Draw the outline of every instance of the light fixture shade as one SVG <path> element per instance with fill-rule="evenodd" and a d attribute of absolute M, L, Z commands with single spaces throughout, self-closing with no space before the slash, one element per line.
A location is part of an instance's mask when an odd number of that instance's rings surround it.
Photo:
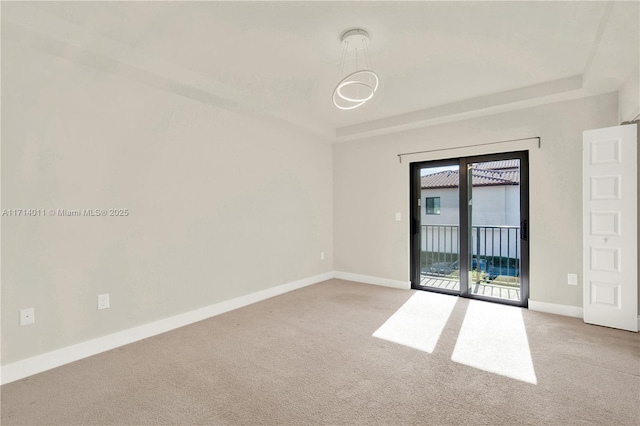
<path fill-rule="evenodd" d="M 357 108 L 373 98 L 378 88 L 379 79 L 376 73 L 370 70 L 360 70 L 352 73 L 343 78 L 338 84 L 334 90 L 333 95 L 333 102 L 336 107 L 343 110 L 348 110 Z"/>
<path fill-rule="evenodd" d="M 379 85 L 379 79 L 377 74 L 371 70 L 370 60 L 368 52 L 368 45 L 369 35 L 365 30 L 359 29 L 352 29 L 345 32 L 341 37 L 344 47 L 341 64 L 341 71 L 344 67 L 345 62 L 350 49 L 353 50 L 355 59 L 355 71 L 347 75 L 338 83 L 334 89 L 332 99 L 335 106 L 342 110 L 351 110 L 363 105 L 374 97 Z M 358 49 L 361 48 L 366 65 L 370 69 L 358 69 Z"/>

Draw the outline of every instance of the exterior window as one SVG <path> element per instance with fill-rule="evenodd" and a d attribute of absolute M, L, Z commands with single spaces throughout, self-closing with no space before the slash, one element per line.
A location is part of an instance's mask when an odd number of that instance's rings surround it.
<path fill-rule="evenodd" d="M 440 197 L 426 197 L 426 204 L 425 202 L 426 210 L 426 214 L 431 215 L 440 215 Z"/>

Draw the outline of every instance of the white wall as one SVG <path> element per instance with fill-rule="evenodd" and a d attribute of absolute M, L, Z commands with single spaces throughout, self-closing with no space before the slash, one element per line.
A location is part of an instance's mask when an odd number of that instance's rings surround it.
<path fill-rule="evenodd" d="M 640 66 L 636 66 L 623 85 L 620 89 L 619 94 L 619 122 L 636 120 L 640 114 Z"/>
<path fill-rule="evenodd" d="M 504 188 L 505 204 L 506 205 L 505 212 L 505 224 L 512 226 L 520 226 L 520 186 L 509 186 Z"/>
<path fill-rule="evenodd" d="M 519 226 L 519 212 L 520 208 L 519 203 L 519 186 L 510 185 L 508 186 L 482 186 L 473 188 L 473 198 L 472 221 L 474 226 L 498 226 L 502 225 L 515 226 Z"/>
<path fill-rule="evenodd" d="M 409 209 L 409 162 L 432 160 L 492 152 L 491 146 L 452 150 L 406 157 L 399 164 L 397 154 L 535 136 L 542 137 L 542 146 L 539 150 L 535 141 L 496 145 L 495 150 L 508 151 L 530 148 L 530 262 L 531 300 L 582 307 L 582 287 L 566 285 L 566 273 L 582 271 L 582 227 L 581 178 L 582 134 L 584 130 L 617 125 L 618 102 L 617 93 L 603 95 L 503 113 L 335 145 L 333 155 L 334 183 L 334 258 L 335 270 L 402 281 L 409 280 L 409 226 L 407 220 L 400 222 L 394 221 L 394 212 L 400 212 L 406 220 Z"/>
<path fill-rule="evenodd" d="M 40 209 L 127 208 L 129 217 L 2 217 L 2 365 L 254 292 L 333 270 L 332 146 L 279 125 L 226 110 L 161 89 L 115 75 L 107 69 L 99 70 L 31 48 L 20 41 L 2 39 L 2 209 Z M 19 309 L 35 307 L 36 324 L 23 327 L 18 326 Z M 97 311 L 96 295 L 110 293 L 111 309 Z"/>
<path fill-rule="evenodd" d="M 459 225 L 459 188 L 434 188 L 432 189 L 421 189 L 421 225 Z M 425 199 L 428 197 L 440 197 L 440 214 L 426 214 L 426 204 Z"/>

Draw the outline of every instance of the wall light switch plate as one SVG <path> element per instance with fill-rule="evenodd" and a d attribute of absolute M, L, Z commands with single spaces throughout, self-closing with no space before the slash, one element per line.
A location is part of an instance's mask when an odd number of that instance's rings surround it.
<path fill-rule="evenodd" d="M 395 215 L 395 220 L 397 221 L 401 221 L 401 212 L 396 212 Z"/>
<path fill-rule="evenodd" d="M 567 276 L 567 281 L 568 285 L 577 285 L 578 283 L 578 278 L 577 274 L 569 273 Z"/>
<path fill-rule="evenodd" d="M 101 294 L 103 295 L 98 295 L 97 309 L 100 310 L 104 309 L 108 309 L 110 306 L 109 294 Z"/>
<path fill-rule="evenodd" d="M 28 309 L 24 309 L 20 310 L 20 325 L 23 326 L 33 324 L 35 321 L 35 317 L 34 308 L 26 308 Z"/>

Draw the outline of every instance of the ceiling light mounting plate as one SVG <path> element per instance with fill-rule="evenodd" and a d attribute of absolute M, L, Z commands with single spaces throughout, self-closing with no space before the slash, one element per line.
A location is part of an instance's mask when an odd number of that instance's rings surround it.
<path fill-rule="evenodd" d="M 366 30 L 358 28 L 354 28 L 346 31 L 342 34 L 341 39 L 342 42 L 347 42 L 360 41 L 363 37 L 368 41 L 370 38 L 369 34 Z"/>

